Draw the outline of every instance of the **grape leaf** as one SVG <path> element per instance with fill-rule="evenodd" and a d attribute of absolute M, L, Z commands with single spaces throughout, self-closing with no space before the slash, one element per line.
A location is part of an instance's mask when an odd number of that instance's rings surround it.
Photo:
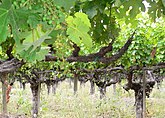
<path fill-rule="evenodd" d="M 75 15 L 78 19 L 79 17 L 81 21 L 82 20 L 84 23 L 85 24 L 89 27 L 91 27 L 91 25 L 89 20 L 86 14 L 77 12 L 76 14 L 75 12 Z"/>
<path fill-rule="evenodd" d="M 39 49 L 39 52 L 38 49 L 37 49 L 29 54 L 27 54 L 29 55 L 25 57 L 28 59 L 25 59 L 29 61 L 27 62 L 35 62 L 35 60 L 40 61 L 44 59 L 46 54 L 48 54 L 49 50 L 47 49 L 41 49 L 43 48 Z"/>
<path fill-rule="evenodd" d="M 47 35 L 50 33 L 48 32 L 43 32 L 42 30 L 42 26 L 40 25 L 38 25 L 36 29 L 32 30 L 33 31 L 25 32 L 25 34 L 26 34 L 24 38 L 26 39 L 24 40 L 22 45 L 18 47 L 17 51 L 18 49 L 17 53 L 21 53 L 21 51 L 26 51 L 30 48 L 32 47 L 30 46 L 34 47 L 31 49 L 31 52 L 32 52 L 37 48 L 43 43 L 45 39 L 49 39 L 51 37 Z"/>
<path fill-rule="evenodd" d="M 82 43 L 87 47 L 92 47 L 92 41 L 91 37 L 88 33 L 90 29 L 91 25 L 89 20 L 86 14 L 82 13 L 75 13 L 75 17 L 70 16 L 66 19 L 67 25 L 68 23 L 67 34 L 68 36 L 70 40 L 71 40 L 75 43 L 80 46 Z"/>
<path fill-rule="evenodd" d="M 38 23 L 39 23 L 39 20 L 40 18 L 38 14 L 33 14 L 35 15 L 30 15 L 28 18 L 27 23 L 30 24 L 31 28 L 36 28 Z"/>
<path fill-rule="evenodd" d="M 40 47 L 36 48 L 32 53 L 31 50 L 33 47 L 32 45 L 26 52 L 24 49 L 24 52 L 23 50 L 21 54 L 20 52 L 20 56 L 24 58 L 27 62 L 32 62 L 30 63 L 34 62 L 35 64 L 36 60 L 39 61 L 43 60 L 44 59 L 46 54 L 48 54 L 49 50 L 45 48 L 41 47 L 43 48 Z"/>
<path fill-rule="evenodd" d="M 73 5 L 74 7 L 74 5 L 76 1 L 77 0 L 54 0 L 55 4 L 58 6 L 63 7 L 66 11 L 70 11 L 69 10 Z"/>
<path fill-rule="evenodd" d="M 163 5 L 165 8 L 165 0 L 162 0 Z"/>
<path fill-rule="evenodd" d="M 36 54 L 36 60 L 40 61 L 44 59 L 46 54 L 48 54 L 49 50 L 47 49 L 41 48 L 40 51 L 39 50 Z"/>
<path fill-rule="evenodd" d="M 12 34 L 16 44 L 16 54 L 19 54 L 20 56 L 28 61 L 37 60 L 41 60 L 42 57 L 42 60 L 44 56 L 42 56 L 48 52 L 48 50 L 44 49 L 41 50 L 40 48 L 45 39 L 49 39 L 50 37 L 48 36 L 49 32 L 43 32 L 41 26 L 40 26 L 36 25 L 39 24 L 40 16 L 34 13 L 30 10 L 26 9 L 25 7 L 23 8 L 15 9 L 15 8 L 10 1 L 12 0 L 4 0 L 6 1 L 2 1 L 2 3 L 0 6 L 0 44 L 6 40 L 9 30 Z M 32 30 L 30 31 L 28 31 L 29 27 L 29 25 L 31 26 Z M 21 41 L 22 39 L 24 39 L 22 44 Z"/>
<path fill-rule="evenodd" d="M 52 38 L 51 39 L 47 39 L 43 42 L 49 45 L 54 43 L 57 38 L 58 35 L 61 34 L 61 30 L 57 29 L 58 30 L 54 30 L 48 35 Z"/>
<path fill-rule="evenodd" d="M 8 19 L 7 21 L 8 14 L 7 10 L 6 10 L 2 8 L 0 8 L 0 44 L 5 41 L 7 37 L 8 27 Z"/>
<path fill-rule="evenodd" d="M 42 43 L 47 39 L 47 40 L 51 37 L 49 36 L 48 36 L 50 32 L 49 31 L 45 32 L 42 31 L 42 26 L 40 25 L 38 25 L 37 28 L 32 30 L 33 31 L 28 31 L 23 34 L 22 37 L 23 38 L 25 39 L 21 45 L 17 46 L 17 54 L 19 54 L 21 58 L 23 58 L 28 61 L 31 62 L 36 60 L 40 60 L 44 59 L 45 55 L 48 53 L 48 49 L 45 49 L 41 48 Z"/>
<path fill-rule="evenodd" d="M 11 2 L 9 0 L 5 0 L 1 3 L 3 4 L 0 4 L 0 44 L 5 41 L 6 41 L 8 29 L 8 25 L 9 19 L 8 20 L 10 10 L 9 12 L 9 10 L 11 6 Z"/>
<path fill-rule="evenodd" d="M 11 4 L 10 0 L 5 0 L 5 2 L 4 0 L 0 6 L 0 31 L 1 37 L 0 35 L 1 40 L 0 43 L 1 43 L 6 40 L 5 38 L 7 37 L 7 33 L 9 29 L 8 28 L 12 31 L 13 36 L 16 43 L 16 44 L 20 44 L 20 39 L 19 34 L 20 34 L 19 30 L 21 30 L 27 28 L 28 26 L 27 20 L 30 13 L 31 13 L 30 10 L 22 9 L 24 8 L 17 9 L 16 10 L 12 4 Z M 11 26 L 9 27 L 7 26 Z"/>
<path fill-rule="evenodd" d="M 98 13 L 97 9 L 99 9 L 99 7 L 91 1 L 87 2 L 83 7 L 83 11 L 90 17 L 88 18 L 92 18 L 97 15 L 97 11 Z"/>
<path fill-rule="evenodd" d="M 136 26 L 134 23 L 135 19 L 136 21 L 136 17 L 141 11 L 145 11 L 145 5 L 144 5 L 142 0 L 130 0 L 128 1 L 122 1 L 124 2 L 120 1 L 121 2 L 122 2 L 121 7 L 118 9 L 116 9 L 117 14 L 118 18 L 125 18 L 125 21 L 127 24 L 130 23 Z"/>

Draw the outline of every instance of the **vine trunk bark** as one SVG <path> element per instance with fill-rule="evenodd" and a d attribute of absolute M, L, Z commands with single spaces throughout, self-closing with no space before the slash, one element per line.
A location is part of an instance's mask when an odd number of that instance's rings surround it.
<path fill-rule="evenodd" d="M 105 97 L 106 91 L 106 87 L 99 87 L 100 93 L 100 99 L 106 98 Z"/>
<path fill-rule="evenodd" d="M 86 87 L 85 86 L 85 82 L 81 81 L 80 82 L 80 88 Z"/>
<path fill-rule="evenodd" d="M 147 117 L 146 116 L 146 77 L 145 79 L 146 73 L 144 69 L 143 71 L 143 118 Z"/>
<path fill-rule="evenodd" d="M 69 88 L 72 88 L 72 79 L 74 78 L 69 78 Z"/>
<path fill-rule="evenodd" d="M 95 84 L 93 80 L 90 80 L 90 85 L 91 85 L 90 89 L 90 93 L 92 96 L 95 92 Z"/>
<path fill-rule="evenodd" d="M 36 83 L 38 84 L 31 84 L 31 89 L 33 98 L 32 99 L 32 105 L 33 103 L 32 108 L 32 118 L 37 118 L 38 116 L 40 102 L 40 98 L 41 84 L 39 83 L 40 84 Z"/>
<path fill-rule="evenodd" d="M 143 91 L 141 90 L 139 90 L 135 92 L 135 98 L 136 112 L 136 118 L 143 118 Z"/>
<path fill-rule="evenodd" d="M 144 69 L 143 72 L 142 80 L 143 80 L 142 86 L 140 85 L 136 91 L 135 89 L 135 98 L 136 112 L 136 118 L 145 118 L 146 114 L 146 77 L 145 79 L 146 73 Z"/>
<path fill-rule="evenodd" d="M 116 84 L 113 84 L 113 94 L 116 95 Z"/>
<path fill-rule="evenodd" d="M 57 82 L 54 82 L 52 85 L 52 92 L 55 96 L 56 92 L 56 88 Z"/>
<path fill-rule="evenodd" d="M 76 74 L 74 77 L 74 94 L 78 93 L 77 92 L 78 86 L 78 78 Z"/>
<path fill-rule="evenodd" d="M 7 93 L 6 95 L 7 87 L 6 82 L 8 75 L 7 73 L 3 73 L 1 74 L 2 88 L 2 113 L 5 115 L 7 112 L 7 99 L 6 101 Z"/>
<path fill-rule="evenodd" d="M 47 86 L 47 94 L 49 95 L 50 94 L 51 84 L 50 82 L 46 84 Z"/>
<path fill-rule="evenodd" d="M 26 88 L 26 83 L 24 82 L 22 83 L 23 89 L 24 91 Z"/>

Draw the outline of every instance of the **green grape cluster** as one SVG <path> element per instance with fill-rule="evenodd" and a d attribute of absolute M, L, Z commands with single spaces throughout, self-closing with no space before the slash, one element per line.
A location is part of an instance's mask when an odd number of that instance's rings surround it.
<path fill-rule="evenodd" d="M 43 11 L 42 16 L 43 14 L 43 19 L 42 17 L 43 21 L 44 21 L 48 22 L 49 25 L 54 25 L 52 26 L 57 25 L 61 22 L 63 22 L 65 17 L 64 18 L 64 13 L 63 13 L 61 8 L 59 6 L 55 6 L 57 5 L 51 0 L 41 0 L 43 5 Z"/>
<path fill-rule="evenodd" d="M 21 8 L 25 8 L 32 9 L 32 7 L 36 2 L 33 0 L 14 0 L 13 3 L 13 4 L 16 9 Z"/>
<path fill-rule="evenodd" d="M 13 1 L 13 5 L 15 8 L 16 9 L 22 8 L 27 9 L 32 11 L 30 12 L 39 13 L 41 17 L 43 22 L 47 22 L 47 24 L 55 26 L 64 21 L 65 17 L 64 13 L 61 8 L 62 7 L 57 6 L 54 2 L 53 0 L 36 0 L 38 1 L 34 0 L 15 0 Z"/>

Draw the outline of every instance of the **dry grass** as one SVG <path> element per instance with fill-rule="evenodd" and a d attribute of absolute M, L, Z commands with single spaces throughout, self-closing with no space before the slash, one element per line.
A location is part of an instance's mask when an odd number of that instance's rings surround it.
<path fill-rule="evenodd" d="M 47 94 L 46 86 L 42 86 L 41 98 L 40 117 L 41 118 L 133 118 L 135 117 L 133 91 L 130 91 L 130 93 L 124 91 L 121 87 L 122 86 L 117 86 L 117 88 L 116 95 L 113 94 L 113 90 L 111 86 L 107 89 L 106 98 L 102 100 L 99 99 L 99 93 L 96 87 L 96 91 L 95 95 L 90 95 L 89 92 L 89 83 L 88 83 L 84 86 L 80 87 L 80 85 L 78 89 L 77 95 L 73 95 L 73 88 L 70 88 L 69 83 L 67 82 L 61 82 L 57 89 L 56 96 L 51 93 L 52 94 L 48 95 Z M 29 85 L 27 86 L 25 91 L 19 89 L 19 84 L 15 84 L 13 90 L 12 88 L 10 103 L 9 101 L 8 108 L 9 114 L 25 115 L 28 118 L 32 117 L 31 116 L 31 101 L 32 97 Z M 165 102 L 165 98 L 164 93 L 159 92 L 159 94 L 156 89 L 152 92 L 151 98 L 147 99 L 147 108 L 148 112 L 147 113 L 148 118 L 165 118 L 164 113 L 165 115 L 165 108 L 164 106 Z"/>

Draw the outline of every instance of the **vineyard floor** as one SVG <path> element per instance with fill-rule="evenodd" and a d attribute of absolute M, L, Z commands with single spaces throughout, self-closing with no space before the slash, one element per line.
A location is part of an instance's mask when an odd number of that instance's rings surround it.
<path fill-rule="evenodd" d="M 106 98 L 105 98 L 101 100 L 99 98 L 99 93 L 98 88 L 95 88 L 95 93 L 94 95 L 90 95 L 90 85 L 91 84 L 87 83 L 83 85 L 78 84 L 78 90 L 76 95 L 73 94 L 73 82 L 71 87 L 69 84 L 69 82 L 65 81 L 59 84 L 55 95 L 53 93 L 47 94 L 47 87 L 46 85 L 42 85 L 41 97 L 41 103 L 39 112 L 39 118 L 135 118 L 134 95 L 133 91 L 127 92 L 122 89 L 122 85 L 117 85 L 115 94 L 112 86 L 107 89 Z M 15 83 L 12 89 L 10 96 L 10 100 L 8 104 L 8 111 L 10 115 L 16 116 L 18 117 L 10 117 L 13 118 L 30 118 L 31 116 L 31 102 L 32 96 L 30 88 L 30 85 L 27 85 L 25 90 L 20 89 L 19 84 L 20 83 Z M 164 90 L 165 86 L 165 82 L 164 82 L 159 90 L 155 88 L 151 94 L 150 98 L 147 98 L 146 102 L 147 108 L 147 118 L 165 118 L 165 92 Z M 2 110 L 2 103 L 0 103 L 0 107 Z M 2 97 L 1 95 L 0 99 L 2 102 Z M 1 118 L 1 114 L 0 117 Z"/>

